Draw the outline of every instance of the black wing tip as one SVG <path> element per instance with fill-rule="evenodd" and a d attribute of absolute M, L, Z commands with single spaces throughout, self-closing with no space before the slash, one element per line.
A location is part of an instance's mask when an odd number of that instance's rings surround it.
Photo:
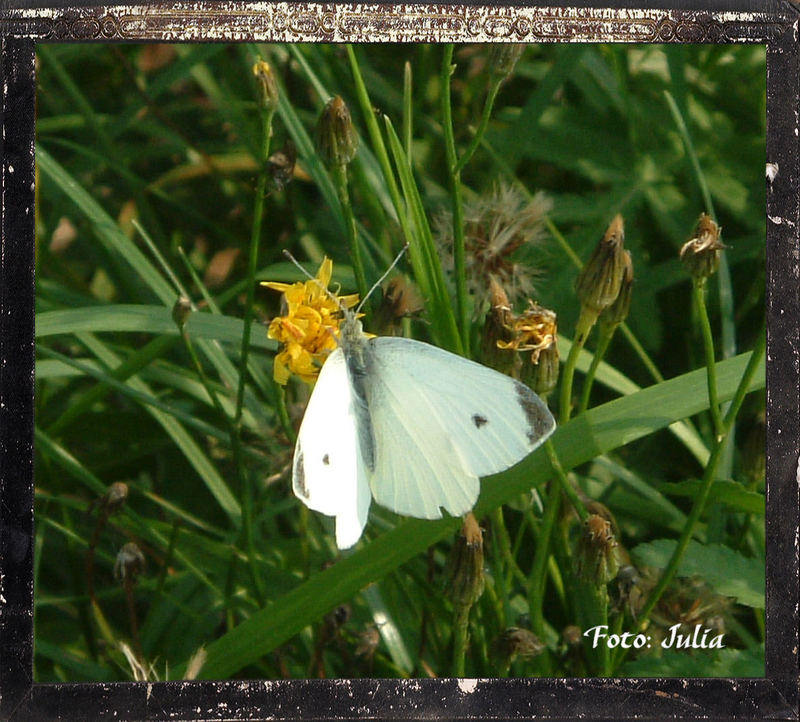
<path fill-rule="evenodd" d="M 517 393 L 517 401 L 525 416 L 528 426 L 526 434 L 529 443 L 533 446 L 537 446 L 552 434 L 556 426 L 554 418 L 545 404 L 538 395 L 519 381 L 515 381 L 515 386 Z"/>

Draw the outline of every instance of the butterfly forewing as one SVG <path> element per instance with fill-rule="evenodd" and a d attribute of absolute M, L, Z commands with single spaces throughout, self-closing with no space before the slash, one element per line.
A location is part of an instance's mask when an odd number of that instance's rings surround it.
<path fill-rule="evenodd" d="M 400 513 L 427 518 L 438 518 L 440 505 L 453 515 L 463 514 L 472 508 L 479 494 L 478 477 L 496 473 L 512 466 L 541 444 L 553 431 L 555 423 L 545 404 L 523 384 L 486 367 L 422 342 L 397 338 L 375 338 L 370 343 L 370 362 L 368 370 L 368 400 L 376 447 L 376 469 L 369 479 L 376 502 Z"/>

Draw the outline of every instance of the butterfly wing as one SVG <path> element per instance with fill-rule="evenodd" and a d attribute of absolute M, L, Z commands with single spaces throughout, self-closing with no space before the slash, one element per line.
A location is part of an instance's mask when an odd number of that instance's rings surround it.
<path fill-rule="evenodd" d="M 310 509 L 335 517 L 337 546 L 342 549 L 352 546 L 359 539 L 366 524 L 371 497 L 366 471 L 359 444 L 359 431 L 354 405 L 354 400 L 344 355 L 341 349 L 335 349 L 325 361 L 307 406 L 299 432 L 293 460 L 293 491 Z"/>
<path fill-rule="evenodd" d="M 479 477 L 499 472 L 515 464 L 540 445 L 554 430 L 555 422 L 547 407 L 535 393 L 517 381 L 486 367 L 425 343 L 409 339 L 381 337 L 371 340 L 367 394 L 375 442 L 375 471 L 370 477 L 372 495 L 379 504 L 399 513 L 422 518 L 440 518 L 442 507 L 456 517 L 472 509 L 479 495 Z"/>

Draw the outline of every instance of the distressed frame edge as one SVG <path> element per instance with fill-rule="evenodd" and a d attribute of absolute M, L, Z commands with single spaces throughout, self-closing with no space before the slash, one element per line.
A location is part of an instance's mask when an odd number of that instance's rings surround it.
<path fill-rule="evenodd" d="M 0 480 L 0 572 L 0 595 L 6 594 L 0 617 L 0 648 L 4 662 L 0 662 L 0 716 L 42 712 L 51 704 L 120 700 L 138 701 L 133 719 L 153 719 L 152 714 L 166 711 L 169 701 L 212 690 L 238 699 L 243 687 L 268 694 L 282 708 L 281 697 L 291 706 L 293 691 L 314 689 L 314 699 L 327 698 L 329 715 L 342 710 L 338 705 L 354 691 L 363 696 L 382 688 L 388 700 L 396 702 L 410 689 L 463 696 L 462 680 L 346 680 L 335 690 L 333 681 L 297 680 L 282 682 L 186 682 L 47 685 L 32 684 L 32 638 L 20 641 L 8 621 L 28 616 L 32 621 L 32 578 L 21 587 L 3 581 L 16 579 L 11 571 L 32 562 L 33 538 L 32 476 L 33 324 L 33 125 L 26 127 L 14 114 L 29 109 L 31 119 L 36 95 L 33 74 L 34 38 L 3 36 L 1 53 L 3 82 L 2 253 L 0 260 L 0 417 L 0 466 L 6 470 L 15 453 L 29 451 L 14 477 L 26 476 L 24 495 L 9 498 L 7 471 Z M 769 568 L 785 559 L 769 561 L 776 543 L 793 562 L 795 576 L 798 569 L 798 429 L 775 426 L 777 418 L 768 415 L 768 536 L 767 617 L 788 611 L 794 619 L 793 634 L 786 636 L 767 626 L 767 677 L 756 679 L 668 679 L 564 680 L 556 679 L 480 680 L 488 695 L 505 690 L 545 692 L 562 700 L 558 717 L 575 715 L 586 709 L 573 710 L 563 692 L 593 702 L 609 692 L 606 709 L 616 705 L 614 693 L 629 698 L 637 693 L 662 691 L 666 707 L 657 712 L 648 708 L 647 715 L 682 714 L 688 709 L 697 714 L 695 691 L 729 695 L 728 700 L 750 700 L 752 712 L 766 712 L 770 718 L 797 718 L 797 583 L 787 596 L 776 590 Z M 768 23 L 774 30 L 766 37 L 739 40 L 767 44 L 767 160 L 781 158 L 785 174 L 767 189 L 767 277 L 768 353 L 773 354 L 778 343 L 789 368 L 767 364 L 768 403 L 779 405 L 788 418 L 798 412 L 797 318 L 800 314 L 797 287 L 790 293 L 776 283 L 798 277 L 798 229 L 800 222 L 798 139 L 800 109 L 797 22 L 787 14 L 781 23 Z M 19 502 L 29 498 L 30 508 L 21 515 L 31 525 L 24 560 L 15 567 L 12 552 L 19 554 L 20 530 L 9 525 L 8 499 Z M 773 513 L 780 508 L 794 515 L 794 536 L 791 540 Z M 27 610 L 7 598 L 12 590 L 29 601 Z M 698 17 L 697 11 L 650 11 L 674 16 Z M 306 699 L 296 699 L 286 715 L 295 716 Z M 497 717 L 497 713 L 476 712 L 462 706 L 462 714 Z M 8 694 L 7 680 L 28 686 Z M 15 154 L 9 140 L 22 138 L 21 150 Z M 9 397 L 8 373 L 19 381 Z M 28 391 L 28 409 L 14 406 Z M 413 705 L 395 712 L 404 717 L 415 712 Z M 785 654 L 796 663 L 787 674 Z M 531 708 L 515 710 L 515 714 L 538 714 Z M 20 309 L 19 298 L 29 299 L 29 307 Z M 20 656 L 9 657 L 8 649 L 22 650 Z M 775 123 L 776 119 L 789 120 L 793 112 L 794 123 Z M 440 709 L 439 713 L 453 714 L 456 710 Z M 0 33 L 5 17 L 0 11 Z M 264 713 L 264 706 L 250 711 Z"/>

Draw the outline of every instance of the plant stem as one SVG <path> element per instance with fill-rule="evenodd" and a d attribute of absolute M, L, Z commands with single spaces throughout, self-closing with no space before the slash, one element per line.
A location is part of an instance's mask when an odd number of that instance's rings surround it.
<path fill-rule="evenodd" d="M 455 171 L 460 173 L 469 161 L 481 143 L 489 122 L 495 99 L 504 79 L 502 77 L 494 80 L 490 86 L 479 123 L 474 135 L 469 145 L 461 157 L 456 164 Z"/>
<path fill-rule="evenodd" d="M 559 484 L 551 481 L 536 546 L 528 590 L 528 597 L 532 632 L 543 639 L 544 627 L 543 600 L 546 583 L 547 562 L 550 554 L 550 542 L 553 528 L 558 517 L 561 497 L 561 488 Z"/>
<path fill-rule="evenodd" d="M 601 327 L 597 344 L 590 367 L 585 378 L 578 410 L 579 415 L 588 408 L 592 388 L 597 369 L 607 350 L 616 329 L 615 325 Z"/>
<path fill-rule="evenodd" d="M 257 266 L 268 172 L 267 164 L 269 156 L 270 143 L 272 132 L 271 128 L 274 111 L 262 111 L 262 133 L 260 155 L 258 161 L 261 168 L 257 183 L 254 205 L 248 264 L 244 324 L 241 348 L 239 376 L 234 419 L 234 426 L 238 435 L 240 431 L 245 382 L 247 371 L 247 365 L 249 353 L 255 289 L 255 277 Z"/>
<path fill-rule="evenodd" d="M 441 72 L 441 103 L 442 121 L 451 195 L 456 293 L 457 320 L 465 351 L 468 355 L 469 344 L 465 254 L 465 240 L 463 224 L 463 208 L 461 194 L 460 172 L 457 166 L 458 160 L 456 152 L 452 116 L 450 79 L 454 68 L 452 64 L 453 44 L 445 44 Z"/>
<path fill-rule="evenodd" d="M 716 364 L 713 339 L 705 301 L 705 279 L 698 279 L 693 282 L 693 300 L 700 323 L 700 328 L 703 340 L 707 373 L 707 380 L 709 404 L 709 409 L 712 417 L 715 434 L 718 438 L 723 432 L 723 425 L 717 391 L 716 370 Z"/>
<path fill-rule="evenodd" d="M 549 438 L 544 445 L 548 455 L 549 460 L 554 472 L 555 477 L 564 493 L 571 503 L 577 514 L 582 522 L 586 522 L 590 516 L 585 506 L 581 501 L 565 473 L 560 463 L 552 441 Z"/>
<path fill-rule="evenodd" d="M 368 290 L 361 251 L 357 235 L 357 226 L 350 199 L 348 187 L 347 170 L 346 165 L 341 164 L 332 166 L 331 170 L 334 183 L 342 209 L 346 227 L 349 252 L 353 267 L 358 293 L 365 306 L 369 305 L 366 297 Z"/>
<path fill-rule="evenodd" d="M 468 624 L 471 605 L 458 605 L 455 610 L 454 629 L 453 658 L 453 666 L 452 677 L 463 677 L 465 668 L 465 655 L 468 637 Z"/>
<path fill-rule="evenodd" d="M 596 313 L 582 309 L 576 327 L 575 337 L 561 375 L 561 386 L 559 420 L 559 424 L 564 425 L 569 419 L 571 414 L 572 388 L 575 368 L 580 351 L 584 346 L 589 333 L 597 318 Z"/>

